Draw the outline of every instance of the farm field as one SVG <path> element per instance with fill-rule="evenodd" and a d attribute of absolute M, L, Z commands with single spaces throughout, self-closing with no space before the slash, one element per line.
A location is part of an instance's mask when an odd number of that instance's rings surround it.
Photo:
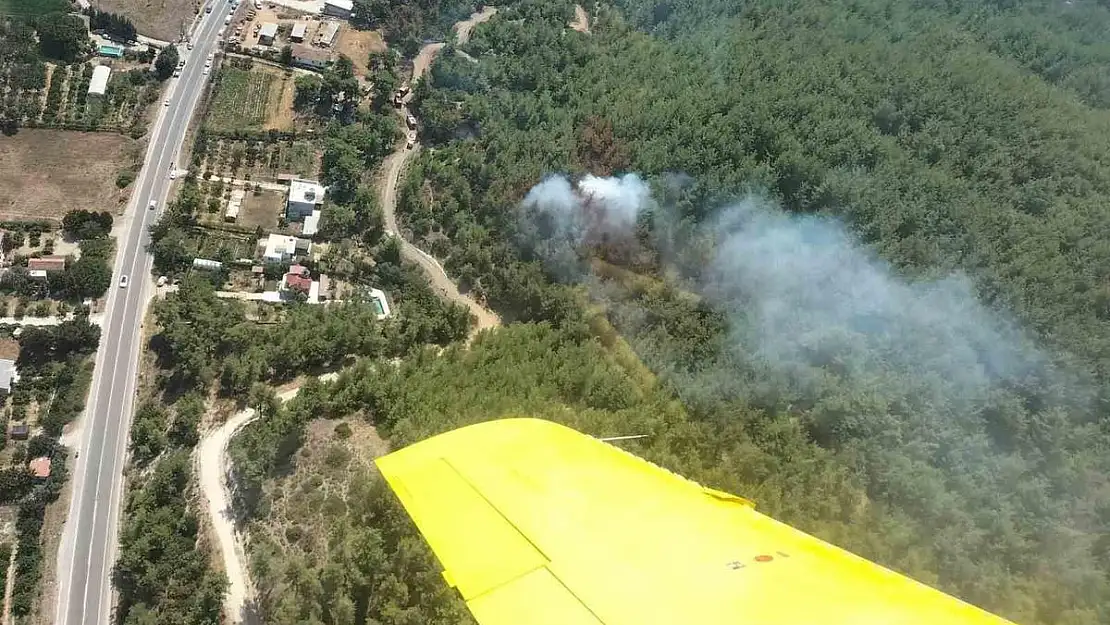
<path fill-rule="evenodd" d="M 196 227 L 189 238 L 193 246 L 193 255 L 196 257 L 227 262 L 241 258 L 253 258 L 256 252 L 257 240 L 253 234 L 228 232 L 212 228 Z"/>
<path fill-rule="evenodd" d="M 280 174 L 290 174 L 304 178 L 314 178 L 318 176 L 321 156 L 315 146 L 311 142 L 303 140 L 281 141 L 273 143 L 257 141 L 220 138 L 210 140 L 200 165 L 200 171 L 210 171 L 218 175 L 229 175 L 238 179 L 259 180 L 275 180 Z"/>
<path fill-rule="evenodd" d="M 98 0 L 100 10 L 126 15 L 134 24 L 139 34 L 165 41 L 175 41 L 180 37 L 182 26 L 188 27 L 196 13 L 196 5 L 193 0 Z M 18 2 L 23 0 L 9 0 Z"/>
<path fill-rule="evenodd" d="M 66 0 L 0 0 L 0 15 L 39 15 L 51 12 L 67 12 L 71 10 L 71 4 Z"/>
<path fill-rule="evenodd" d="M 4 112 L 6 117 L 19 119 L 22 126 L 78 130 L 102 130 L 133 133 L 137 137 L 145 131 L 145 113 L 149 105 L 157 99 L 159 86 L 150 80 L 145 69 L 113 70 L 104 98 L 90 100 L 87 91 L 96 62 L 77 65 L 57 66 L 46 64 L 34 64 L 21 67 L 19 71 L 0 76 L 0 112 Z"/>
<path fill-rule="evenodd" d="M 214 91 L 214 95 L 206 117 L 205 127 L 210 131 L 219 134 L 230 134 L 238 131 L 293 130 L 293 114 L 292 107 L 295 84 L 292 75 L 282 70 L 256 64 L 250 70 L 228 65 L 221 68 Z"/>
<path fill-rule="evenodd" d="M 96 133 L 35 129 L 23 129 L 13 136 L 5 137 L 0 142 L 0 188 L 6 191 L 0 203 L 0 220 L 26 220 L 43 219 L 59 221 L 66 212 L 76 209 L 119 212 L 128 193 L 117 188 L 115 183 L 119 171 L 134 167 L 139 157 L 136 141 L 115 133 Z"/>

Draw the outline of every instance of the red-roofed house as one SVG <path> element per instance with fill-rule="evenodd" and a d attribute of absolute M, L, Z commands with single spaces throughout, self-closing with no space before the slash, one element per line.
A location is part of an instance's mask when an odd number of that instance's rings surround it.
<path fill-rule="evenodd" d="M 45 256 L 40 258 L 32 258 L 28 260 L 28 269 L 32 271 L 40 270 L 49 272 L 58 271 L 64 271 L 66 267 L 66 256 Z"/>
<path fill-rule="evenodd" d="M 35 478 L 45 479 L 49 477 L 51 473 L 51 459 L 44 456 L 31 460 L 28 465 Z"/>
<path fill-rule="evenodd" d="M 285 289 L 299 291 L 307 294 L 310 290 L 312 285 L 312 280 L 307 276 L 291 272 L 285 274 L 283 282 Z"/>

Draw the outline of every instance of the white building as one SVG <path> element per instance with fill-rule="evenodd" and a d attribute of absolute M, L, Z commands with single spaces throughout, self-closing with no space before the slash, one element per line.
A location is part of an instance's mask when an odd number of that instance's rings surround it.
<path fill-rule="evenodd" d="M 286 218 L 290 221 L 299 221 L 309 216 L 321 206 L 324 200 L 326 188 L 317 182 L 293 178 L 290 182 L 290 187 L 287 202 Z"/>
<path fill-rule="evenodd" d="M 325 0 L 324 5 L 321 12 L 325 15 L 335 16 L 346 19 L 350 17 L 353 9 L 353 0 Z"/>
<path fill-rule="evenodd" d="M 264 23 L 261 28 L 258 35 L 258 44 L 267 46 L 272 45 L 277 34 L 278 26 L 276 23 Z"/>
<path fill-rule="evenodd" d="M 322 212 L 319 210 L 314 210 L 311 214 L 305 217 L 301 233 L 305 236 L 313 236 L 318 232 L 320 219 Z"/>
<path fill-rule="evenodd" d="M 306 34 L 307 26 L 306 22 L 297 22 L 292 28 L 290 34 L 290 40 L 293 42 L 302 43 Z"/>
<path fill-rule="evenodd" d="M 245 197 L 245 190 L 241 189 L 234 189 L 231 193 L 225 213 L 225 221 L 234 222 L 237 218 L 241 209 L 241 204 Z"/>
<path fill-rule="evenodd" d="M 317 46 L 329 47 L 333 45 L 335 38 L 339 31 L 339 23 L 332 21 L 328 21 L 319 29 L 316 41 Z"/>
<path fill-rule="evenodd" d="M 94 68 L 88 89 L 88 94 L 101 96 L 105 95 L 107 86 L 111 71 L 110 67 L 103 65 L 99 65 Z"/>
<path fill-rule="evenodd" d="M 283 262 L 291 260 L 296 255 L 308 255 L 311 251 L 311 242 L 297 237 L 272 233 L 265 239 L 260 240 L 258 246 L 263 249 L 262 259 L 268 262 Z"/>

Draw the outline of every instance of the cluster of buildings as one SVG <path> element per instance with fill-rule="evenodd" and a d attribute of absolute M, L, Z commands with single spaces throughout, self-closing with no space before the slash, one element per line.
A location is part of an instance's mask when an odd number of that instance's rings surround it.
<path fill-rule="evenodd" d="M 291 23 L 286 42 L 279 41 L 280 25 L 275 22 L 256 23 L 254 31 L 257 41 L 254 50 L 259 53 L 265 55 L 284 43 L 288 43 L 291 49 L 293 65 L 312 70 L 323 70 L 336 58 L 331 50 L 340 34 L 342 22 L 338 20 L 326 19 L 320 21 L 315 33 L 310 40 L 308 27 L 315 22 L 307 19 L 300 19 Z M 326 0 L 320 12 L 322 16 L 346 19 L 350 18 L 353 10 L 353 0 Z M 236 42 L 241 32 L 238 28 Z"/>
<path fill-rule="evenodd" d="M 299 263 L 312 257 L 313 247 L 312 237 L 318 231 L 327 189 L 317 181 L 290 177 L 278 177 L 288 183 L 283 214 L 287 223 L 301 223 L 300 235 L 271 233 L 257 240 L 255 263 L 250 270 L 260 285 L 265 282 L 266 265 L 293 263 L 283 275 L 274 290 L 266 291 L 249 298 L 276 303 L 303 297 L 309 303 L 323 303 L 330 300 L 332 289 L 328 276 L 322 274 L 313 279 L 309 268 Z M 232 189 L 225 213 L 225 221 L 233 222 L 238 218 L 246 192 L 243 188 Z M 377 289 L 369 289 L 367 293 L 369 299 L 375 307 L 380 319 L 390 316 L 391 310 L 385 293 Z M 216 260 L 194 258 L 193 267 L 202 270 L 220 270 L 224 265 Z"/>

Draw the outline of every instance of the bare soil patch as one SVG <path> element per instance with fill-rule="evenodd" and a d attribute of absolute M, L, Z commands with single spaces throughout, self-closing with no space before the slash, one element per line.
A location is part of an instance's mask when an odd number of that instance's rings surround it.
<path fill-rule="evenodd" d="M 115 133 L 92 133 L 35 129 L 25 129 L 0 141 L 0 188 L 5 190 L 5 197 L 0 200 L 0 220 L 29 220 L 42 219 L 60 221 L 66 212 L 76 209 L 118 212 L 122 210 L 128 197 L 128 191 L 118 189 L 115 183 L 118 173 L 123 169 L 132 167 L 138 156 L 135 140 Z"/>
<path fill-rule="evenodd" d="M 235 223 L 245 227 L 255 228 L 260 226 L 267 231 L 276 230 L 278 226 L 278 219 L 283 213 L 285 201 L 284 196 L 278 192 L 265 189 L 260 194 L 256 195 L 253 190 L 249 190 L 243 200 L 239 216 Z"/>
<path fill-rule="evenodd" d="M 585 9 L 581 5 L 577 4 L 575 6 L 575 18 L 569 25 L 572 30 L 583 33 L 589 33 L 589 17 Z"/>
<path fill-rule="evenodd" d="M 4 359 L 15 360 L 19 354 L 19 343 L 14 339 L 2 339 L 0 342 L 0 359 Z"/>
<path fill-rule="evenodd" d="M 345 26 L 340 32 L 336 46 L 336 50 L 352 60 L 357 76 L 367 76 L 369 71 L 368 64 L 370 52 L 382 52 L 386 50 L 386 46 L 380 32 L 372 30 L 358 30 Z"/>
<path fill-rule="evenodd" d="M 100 10 L 123 14 L 130 18 L 141 35 L 164 41 L 175 41 L 180 37 L 182 28 L 188 28 L 203 3 L 196 0 L 99 0 Z"/>

